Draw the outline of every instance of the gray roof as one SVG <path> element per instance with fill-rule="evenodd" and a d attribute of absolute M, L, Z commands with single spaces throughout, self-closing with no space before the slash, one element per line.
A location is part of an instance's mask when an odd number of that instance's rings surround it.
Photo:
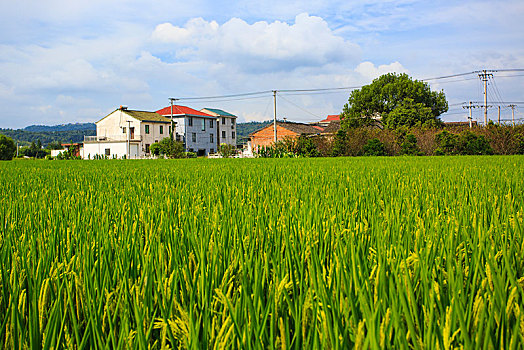
<path fill-rule="evenodd" d="M 218 116 L 235 117 L 236 119 L 236 116 L 223 110 L 214 108 L 205 108 L 202 110 L 206 110 L 208 111 L 217 114 Z"/>
<path fill-rule="evenodd" d="M 115 112 L 120 110 L 122 112 L 140 121 L 153 122 L 158 122 L 169 123 L 170 119 L 162 116 L 159 114 L 155 112 L 141 111 L 125 109 L 124 109 L 119 108 L 114 111 L 110 113 L 98 121 L 97 123 L 103 120 Z"/>
<path fill-rule="evenodd" d="M 335 134 L 340 128 L 341 123 L 338 119 L 338 121 L 331 121 L 328 125 L 324 127 L 323 134 Z"/>
<path fill-rule="evenodd" d="M 169 123 L 170 119 L 163 116 L 155 112 L 140 111 L 130 110 L 124 110 L 122 111 L 140 121 L 159 122 L 164 122 Z"/>

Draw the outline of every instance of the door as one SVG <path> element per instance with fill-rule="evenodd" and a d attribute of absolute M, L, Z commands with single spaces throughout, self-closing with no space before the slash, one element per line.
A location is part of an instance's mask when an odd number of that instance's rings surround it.
<path fill-rule="evenodd" d="M 133 140 L 135 135 L 134 133 L 134 129 L 136 128 L 133 127 L 128 128 L 130 129 L 130 139 Z"/>

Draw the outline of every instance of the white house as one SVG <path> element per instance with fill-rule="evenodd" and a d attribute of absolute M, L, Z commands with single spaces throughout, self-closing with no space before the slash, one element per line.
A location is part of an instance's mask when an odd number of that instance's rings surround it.
<path fill-rule="evenodd" d="M 205 108 L 200 111 L 213 116 L 216 118 L 217 128 L 217 134 L 216 141 L 217 149 L 221 144 L 225 144 L 232 145 L 236 148 L 237 140 L 237 130 L 236 128 L 237 124 L 236 120 L 237 116 L 227 112 L 220 109 L 212 108 Z"/>
<path fill-rule="evenodd" d="M 186 151 L 197 153 L 198 156 L 204 156 L 213 153 L 217 150 L 217 129 L 215 117 L 209 114 L 184 106 L 174 105 L 158 110 L 156 113 L 169 120 L 173 119 L 178 140 L 183 142 L 185 147 Z"/>
<path fill-rule="evenodd" d="M 96 124 L 97 136 L 84 136 L 84 146 L 83 159 L 92 159 L 97 156 L 112 158 L 126 158 L 131 159 L 142 158 L 150 156 L 150 145 L 160 141 L 164 138 L 170 136 L 171 120 L 153 112 L 130 110 L 125 107 L 121 107 L 95 123 Z"/>

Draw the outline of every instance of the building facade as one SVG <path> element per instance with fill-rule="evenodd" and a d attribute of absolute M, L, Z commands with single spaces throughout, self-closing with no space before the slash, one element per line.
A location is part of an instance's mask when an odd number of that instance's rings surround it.
<path fill-rule="evenodd" d="M 172 109 L 170 105 L 155 112 L 170 121 L 172 119 L 175 126 L 176 136 L 177 140 L 183 142 L 186 151 L 195 153 L 199 156 L 204 156 L 217 151 L 217 125 L 215 117 L 204 112 L 195 110 L 186 106 L 174 105 Z"/>
<path fill-rule="evenodd" d="M 237 143 L 237 116 L 227 112 L 220 109 L 212 108 L 205 108 L 200 111 L 212 116 L 216 118 L 217 130 L 216 147 L 217 151 L 221 144 L 225 144 L 230 145 L 236 147 Z"/>
<path fill-rule="evenodd" d="M 153 143 L 159 142 L 164 138 L 170 136 L 170 131 L 171 121 L 165 117 L 153 112 L 130 110 L 125 107 L 120 107 L 96 123 L 97 136 L 84 136 L 84 159 L 92 159 L 97 157 L 108 158 L 125 158 L 129 159 L 146 158 L 151 156 L 150 147 Z"/>

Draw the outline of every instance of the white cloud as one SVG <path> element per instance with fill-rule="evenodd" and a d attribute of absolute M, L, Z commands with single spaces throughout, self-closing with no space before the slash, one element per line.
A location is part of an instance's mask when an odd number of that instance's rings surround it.
<path fill-rule="evenodd" d="M 358 62 L 360 55 L 360 48 L 355 44 L 335 34 L 322 18 L 303 13 L 297 16 L 293 24 L 277 21 L 271 23 L 265 22 L 258 22 L 250 24 L 236 17 L 219 26 L 215 21 L 209 22 L 199 18 L 188 21 L 184 27 L 178 27 L 168 23 L 158 25 L 152 35 L 153 39 L 159 42 L 173 44 L 172 50 L 176 50 L 177 58 L 191 60 L 199 59 L 209 62 L 231 64 L 236 66 L 239 70 L 249 72 L 266 72 L 278 70 L 290 71 L 299 67 L 310 66 L 321 66 L 336 62 Z"/>
<path fill-rule="evenodd" d="M 398 61 L 390 64 L 384 65 L 376 66 L 371 62 L 367 61 L 359 64 L 354 70 L 362 76 L 364 81 L 370 81 L 384 74 L 389 73 L 409 73 L 409 71 L 405 68 Z"/>

